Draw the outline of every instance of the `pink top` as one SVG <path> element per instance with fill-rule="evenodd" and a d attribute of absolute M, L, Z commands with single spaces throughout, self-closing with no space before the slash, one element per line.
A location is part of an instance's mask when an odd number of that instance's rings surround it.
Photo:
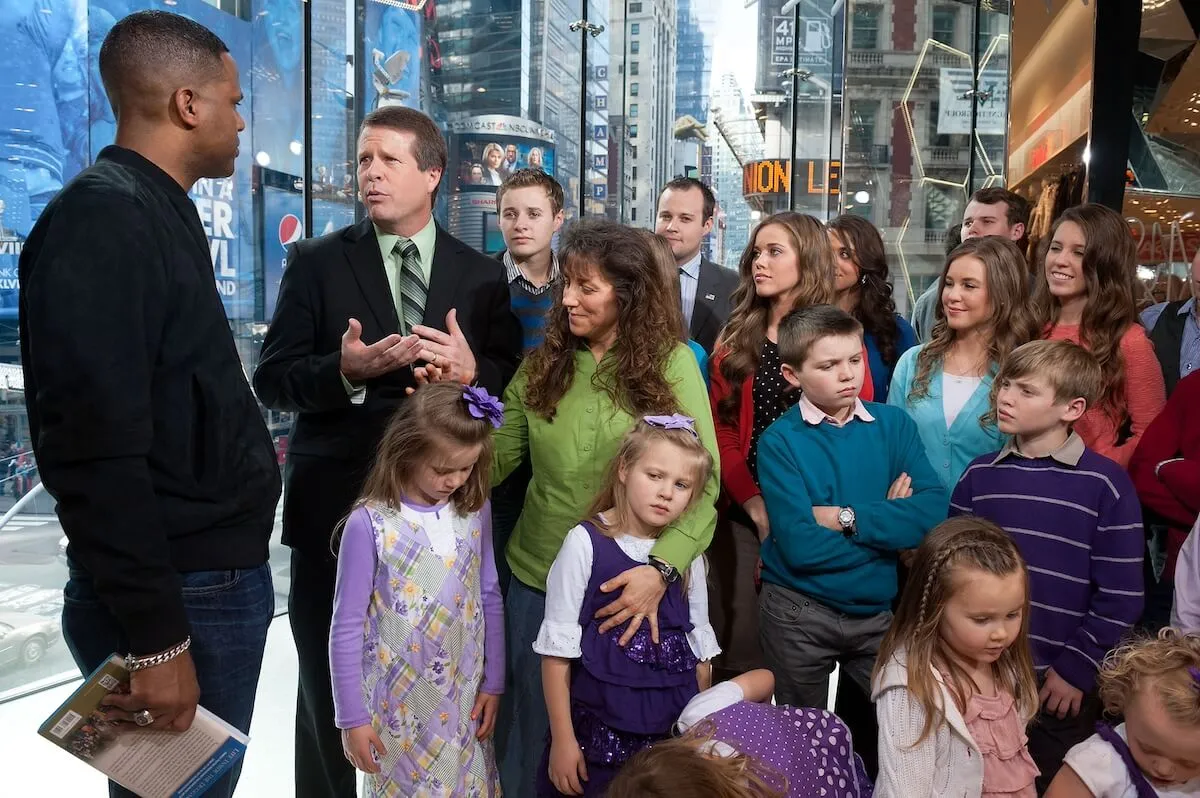
<path fill-rule="evenodd" d="M 1075 425 L 1075 430 L 1089 448 L 1127 468 L 1131 457 L 1144 431 L 1165 406 L 1166 394 L 1162 371 L 1143 326 L 1135 323 L 1126 330 L 1121 339 L 1120 348 L 1124 363 L 1125 382 L 1124 393 L 1125 409 L 1131 420 L 1131 437 L 1121 445 L 1117 445 L 1118 430 L 1106 409 L 1091 405 Z M 1051 340 L 1069 340 L 1079 344 L 1079 328 L 1075 325 L 1057 325 L 1048 331 L 1045 337 Z"/>
<path fill-rule="evenodd" d="M 1012 696 L 999 691 L 996 696 L 990 697 L 975 693 L 969 700 L 963 719 L 983 757 L 984 765 L 982 798 L 1036 798 L 1035 779 L 1040 773 L 1026 749 L 1025 725 L 1017 714 Z"/>

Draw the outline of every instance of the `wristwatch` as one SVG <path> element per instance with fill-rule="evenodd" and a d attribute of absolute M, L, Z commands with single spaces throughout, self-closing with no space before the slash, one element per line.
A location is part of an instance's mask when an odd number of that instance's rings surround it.
<path fill-rule="evenodd" d="M 670 585 L 679 579 L 680 575 L 679 570 L 669 563 L 655 556 L 649 558 L 648 564 L 658 570 L 666 585 Z"/>
<path fill-rule="evenodd" d="M 840 508 L 837 515 L 837 522 L 841 525 L 843 535 L 848 538 L 855 536 L 857 534 L 856 517 L 854 510 L 848 506 Z"/>

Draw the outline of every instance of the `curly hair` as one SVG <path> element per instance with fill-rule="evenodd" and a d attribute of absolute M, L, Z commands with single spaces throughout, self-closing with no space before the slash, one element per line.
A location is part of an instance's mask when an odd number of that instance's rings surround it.
<path fill-rule="evenodd" d="M 729 757 L 713 756 L 708 754 L 714 742 L 715 726 L 706 719 L 680 737 L 657 743 L 630 758 L 611 783 L 606 794 L 607 798 L 785 798 L 789 786 L 786 777 L 769 766 L 741 753 Z M 679 773 L 687 773 L 687 778 L 681 779 Z"/>
<path fill-rule="evenodd" d="M 1028 283 L 1027 266 L 1019 248 L 1010 240 L 995 235 L 965 240 L 948 255 L 938 282 L 943 292 L 950 266 L 961 257 L 975 257 L 984 264 L 990 318 L 987 351 L 991 369 L 996 369 L 1015 348 L 1037 337 L 1039 328 L 1028 306 Z M 942 365 L 957 339 L 957 334 L 948 324 L 940 299 L 935 306 L 935 322 L 929 343 L 922 348 L 917 357 L 915 374 L 907 399 L 911 403 L 928 396 L 933 371 Z"/>
<path fill-rule="evenodd" d="M 739 262 L 739 284 L 732 296 L 733 309 L 717 345 L 721 358 L 720 373 L 730 386 L 740 386 L 758 367 L 760 350 L 766 337 L 771 302 L 757 295 L 754 280 L 754 264 L 758 256 L 757 237 L 768 226 L 778 226 L 787 231 L 797 258 L 799 278 L 792 309 L 818 304 L 831 304 L 834 300 L 834 264 L 831 247 L 823 224 L 814 217 L 786 210 L 770 216 L 757 225 Z M 736 423 L 740 406 L 741 390 L 734 390 L 718 403 L 718 416 L 727 423 Z"/>
<path fill-rule="evenodd" d="M 602 219 L 587 219 L 574 222 L 562 236 L 558 256 L 563 282 L 547 315 L 544 342 L 525 359 L 527 382 L 524 399 L 527 408 L 548 420 L 554 417 L 559 400 L 566 394 L 575 377 L 575 355 L 588 341 L 571 333 L 567 310 L 563 303 L 563 292 L 587 276 L 599 276 L 613 287 L 617 308 L 616 339 L 591 380 L 594 388 L 607 394 L 616 406 L 635 416 L 678 412 L 678 400 L 664 373 L 674 348 L 680 345 L 680 330 L 674 325 L 678 315 L 675 302 L 647 239 L 637 230 Z"/>
<path fill-rule="evenodd" d="M 1137 250 L 1127 222 L 1115 210 L 1096 204 L 1086 204 L 1068 209 L 1059 216 L 1041 245 L 1038 259 L 1042 267 L 1041 279 L 1035 282 L 1032 303 L 1041 330 L 1050 330 L 1057 324 L 1061 306 L 1050 292 L 1045 263 L 1055 235 L 1063 223 L 1071 222 L 1081 227 L 1086 243 L 1082 261 L 1087 301 L 1079 328 L 1079 342 L 1089 349 L 1100 364 L 1104 379 L 1103 389 L 1097 403 L 1119 429 L 1129 417 L 1125 394 L 1124 358 L 1121 351 L 1121 340 L 1130 326 L 1140 323 L 1137 311 L 1138 286 L 1136 276 Z"/>
<path fill-rule="evenodd" d="M 1024 583 L 1024 607 L 1019 634 L 992 666 L 997 684 L 1011 695 L 1024 721 L 1033 718 L 1039 705 L 1037 685 L 1028 641 L 1030 617 L 1029 581 L 1026 564 L 1011 537 L 993 522 L 969 516 L 959 516 L 942 522 L 929 533 L 919 547 L 893 621 L 880 646 L 874 673 L 876 679 L 899 649 L 906 649 L 908 681 L 907 688 L 925 710 L 925 724 L 913 747 L 925 739 L 946 716 L 933 668 L 941 668 L 946 674 L 946 683 L 961 712 L 978 686 L 952 656 L 946 655 L 940 629 L 946 606 L 962 585 L 961 569 L 971 569 L 1001 577 L 1020 572 Z"/>
<path fill-rule="evenodd" d="M 828 223 L 828 230 L 840 238 L 841 244 L 859 270 L 861 282 L 857 288 L 858 300 L 852 314 L 863 326 L 865 333 L 873 336 L 883 360 L 888 367 L 894 367 L 899 357 L 897 350 L 898 331 L 895 305 L 883 241 L 878 229 L 868 220 L 854 214 L 842 214 Z"/>
<path fill-rule="evenodd" d="M 1171 628 L 1164 628 L 1154 637 L 1144 637 L 1126 642 L 1109 653 L 1102 664 L 1098 679 L 1099 695 L 1106 711 L 1116 715 L 1123 715 L 1132 698 L 1145 687 L 1154 689 L 1167 713 L 1179 724 L 1193 727 L 1200 726 L 1200 669 L 1200 635 L 1184 633 Z"/>

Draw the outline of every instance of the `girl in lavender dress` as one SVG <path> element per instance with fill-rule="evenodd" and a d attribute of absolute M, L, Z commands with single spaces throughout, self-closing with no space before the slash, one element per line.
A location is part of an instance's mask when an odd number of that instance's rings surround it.
<path fill-rule="evenodd" d="M 569 531 L 548 575 L 545 617 L 533 649 L 543 657 L 542 679 L 550 722 L 550 737 L 537 777 L 538 796 L 602 795 L 614 775 L 631 755 L 668 735 L 681 710 L 711 679 L 710 659 L 720 652 L 709 620 L 703 559 L 698 556 L 683 579 L 672 567 L 649 557 L 655 540 L 700 497 L 714 463 L 698 438 L 691 418 L 675 416 L 647 416 L 625 437 L 609 470 L 606 485 L 594 501 L 586 520 Z M 624 625 L 601 635 L 595 613 L 612 599 L 603 590 L 605 583 L 628 569 L 648 562 L 659 569 L 668 585 L 656 617 L 641 625 L 625 648 L 619 644 Z"/>
<path fill-rule="evenodd" d="M 492 430 L 502 422 L 501 403 L 484 390 L 446 382 L 424 385 L 415 391 L 391 420 L 358 505 L 349 516 L 341 535 L 330 651 L 336 721 L 348 760 L 369 775 L 367 794 L 375 798 L 498 797 L 500 789 L 490 737 L 504 683 L 503 609 L 490 537 L 490 513 L 487 503 Z"/>
<path fill-rule="evenodd" d="M 861 759 L 855 752 L 849 730 L 835 714 L 819 709 L 770 705 L 775 682 L 770 670 L 749 671 L 698 694 L 685 708 L 676 725 L 682 737 L 655 745 L 631 759 L 610 786 L 607 798 L 808 798 L 871 798 L 872 788 Z"/>

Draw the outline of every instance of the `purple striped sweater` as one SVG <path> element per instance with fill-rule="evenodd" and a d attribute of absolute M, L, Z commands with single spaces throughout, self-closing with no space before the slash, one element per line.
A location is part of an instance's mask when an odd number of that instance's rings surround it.
<path fill-rule="evenodd" d="M 1121 466 L 1089 449 L 1071 452 L 1069 444 L 1048 457 L 1027 458 L 1009 449 L 974 459 L 951 494 L 950 515 L 977 515 L 998 524 L 1012 535 L 1029 567 L 1032 608 L 1030 626 L 1033 660 L 1040 676 L 1049 667 L 1084 694 L 1093 692 L 1099 663 L 1140 618 L 1143 607 L 1143 562 L 1145 547 L 1140 506 L 1130 478 Z"/>

